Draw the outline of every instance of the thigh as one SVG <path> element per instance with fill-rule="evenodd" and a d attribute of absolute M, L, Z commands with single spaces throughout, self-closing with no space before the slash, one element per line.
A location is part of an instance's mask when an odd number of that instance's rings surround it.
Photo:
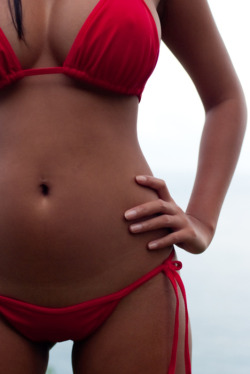
<path fill-rule="evenodd" d="M 72 355 L 74 374 L 142 374 L 166 374 L 169 366 L 171 355 L 174 331 L 174 322 L 176 301 L 173 289 L 171 283 L 163 274 L 160 274 L 143 285 L 121 301 L 116 309 L 102 327 L 86 341 L 78 342 L 74 344 Z M 185 374 L 184 355 L 184 331 L 185 327 L 183 299 L 180 296 L 180 324 L 176 374 Z"/>
<path fill-rule="evenodd" d="M 2 319 L 0 314 L 0 373 L 17 374 L 45 374 L 48 362 L 48 348 L 41 344 L 33 343 L 28 340 L 19 334 L 13 329 Z"/>

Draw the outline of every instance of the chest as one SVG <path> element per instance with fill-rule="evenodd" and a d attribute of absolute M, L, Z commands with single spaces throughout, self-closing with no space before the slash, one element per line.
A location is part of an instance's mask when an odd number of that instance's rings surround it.
<path fill-rule="evenodd" d="M 26 44 L 22 41 L 18 40 L 16 31 L 13 25 L 7 0 L 0 2 L 0 25 L 6 36 L 13 48 L 23 68 L 37 67 L 56 66 L 61 65 L 65 59 L 72 45 L 82 26 L 90 19 L 92 14 L 99 5 L 100 0 L 61 0 L 22 0 L 23 22 Z M 138 0 L 146 4 L 153 18 L 159 35 L 160 35 L 160 24 L 156 9 L 156 4 L 151 0 Z M 116 17 L 114 13 L 113 22 L 120 22 Z M 131 14 L 133 14 L 133 9 L 131 6 Z M 101 0 L 102 3 L 109 0 Z M 112 4 L 109 12 L 112 12 Z M 119 6 L 119 0 L 116 1 Z"/>

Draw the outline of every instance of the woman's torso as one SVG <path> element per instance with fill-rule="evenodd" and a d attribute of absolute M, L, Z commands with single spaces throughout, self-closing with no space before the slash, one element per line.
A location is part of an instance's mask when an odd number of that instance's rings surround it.
<path fill-rule="evenodd" d="M 128 226 L 123 217 L 125 210 L 143 202 L 158 198 L 153 191 L 140 187 L 134 181 L 135 175 L 151 173 L 138 144 L 136 129 L 138 98 L 134 96 L 124 96 L 90 89 L 63 75 L 30 76 L 0 92 L 0 294 L 17 298 L 42 305 L 53 306 L 69 305 L 112 292 L 123 287 L 160 263 L 170 254 L 170 248 L 156 252 L 149 252 L 145 247 L 150 240 L 161 235 L 160 231 L 143 234 L 136 236 L 129 233 Z M 23 16 L 25 35 L 30 48 L 18 40 L 11 19 L 6 1 L 0 4 L 0 24 L 22 65 L 27 68 L 57 66 L 63 62 L 78 31 L 97 1 L 79 1 L 73 3 L 69 0 L 39 1 L 23 0 Z M 159 26 L 154 3 L 147 2 Z"/>

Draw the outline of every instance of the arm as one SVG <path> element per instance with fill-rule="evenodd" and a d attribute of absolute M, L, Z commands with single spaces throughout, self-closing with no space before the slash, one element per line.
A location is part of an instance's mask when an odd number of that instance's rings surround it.
<path fill-rule="evenodd" d="M 158 6 L 162 28 L 162 38 L 165 43 L 181 63 L 193 81 L 198 91 L 204 107 L 206 118 L 201 141 L 197 173 L 192 194 L 185 214 L 174 202 L 166 189 L 162 186 L 162 182 L 148 178 L 146 185 L 157 190 L 160 199 L 166 202 L 165 208 L 161 208 L 157 211 L 173 220 L 172 227 L 169 223 L 164 225 L 173 229 L 173 233 L 162 239 L 158 242 L 158 248 L 168 245 L 175 244 L 193 253 L 199 253 L 205 250 L 213 238 L 221 207 L 237 163 L 245 130 L 246 120 L 246 111 L 244 98 L 241 87 L 227 52 L 218 32 L 208 6 L 205 0 L 162 0 Z M 152 209 L 156 213 L 156 204 Z"/>
<path fill-rule="evenodd" d="M 182 0 L 168 0 L 161 14 L 162 24 L 162 36 L 164 41 L 185 68 L 193 81 L 198 91 L 205 109 L 206 117 L 201 143 L 197 174 L 192 195 L 187 209 L 187 213 L 199 219 L 207 224 L 211 231 L 215 230 L 221 206 L 237 162 L 245 130 L 246 116 L 245 103 L 240 84 L 224 45 L 219 34 L 206 1 L 202 0 L 193 0 L 189 2 Z"/>

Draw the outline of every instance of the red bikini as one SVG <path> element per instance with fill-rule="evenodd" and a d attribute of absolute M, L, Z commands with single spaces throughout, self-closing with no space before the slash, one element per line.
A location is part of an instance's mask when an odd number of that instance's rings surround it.
<path fill-rule="evenodd" d="M 64 74 L 72 78 L 103 89 L 122 94 L 137 95 L 140 100 L 143 89 L 156 64 L 159 52 L 159 37 L 155 22 L 149 9 L 143 0 L 99 0 L 78 33 L 68 54 L 62 66 L 30 69 L 23 69 L 13 49 L 2 30 L 0 28 L 0 88 L 7 86 L 27 76 L 49 74 Z M 182 267 L 181 263 L 173 260 L 173 251 L 169 258 L 162 264 L 132 284 L 119 291 L 112 294 L 75 305 L 61 308 L 52 308 L 38 306 L 4 296 L 0 296 L 0 313 L 7 322 L 27 338 L 39 342 L 44 341 L 57 342 L 71 339 L 75 341 L 84 339 L 90 334 L 94 333 L 108 318 L 122 299 L 149 280 L 161 272 L 165 273 L 172 283 L 176 297 L 176 306 L 174 335 L 171 359 L 167 374 L 175 374 L 178 339 L 179 321 L 179 304 L 178 285 L 184 298 L 186 323 L 185 332 L 185 362 L 186 374 L 191 374 L 188 338 L 188 315 L 185 291 L 182 281 L 177 271 Z"/>
<path fill-rule="evenodd" d="M 159 38 L 155 22 L 144 0 L 99 0 L 81 28 L 62 66 L 31 69 L 23 69 L 14 51 L 2 30 L 0 28 L 0 88 L 10 84 L 26 76 L 61 73 L 75 79 L 113 92 L 130 95 L 137 95 L 140 100 L 143 89 L 157 62 L 159 51 Z"/>
<path fill-rule="evenodd" d="M 185 362 L 186 374 L 191 374 L 191 366 L 189 353 L 188 330 L 188 314 L 186 296 L 183 283 L 177 271 L 181 269 L 182 265 L 180 261 L 173 261 L 173 251 L 166 261 L 130 285 L 119 291 L 112 294 L 87 301 L 71 306 L 59 308 L 50 308 L 31 304 L 4 296 L 0 296 L 0 312 L 7 322 L 12 326 L 20 333 L 32 341 L 40 341 L 58 342 L 67 340 L 71 340 L 75 341 L 84 339 L 97 330 L 108 318 L 122 299 L 155 276 L 162 272 L 171 280 L 176 297 L 176 305 L 174 335 L 170 365 L 166 374 L 175 374 L 178 339 L 179 321 L 179 304 L 178 285 L 183 296 L 185 307 L 185 317 L 186 321 L 185 332 Z"/>

